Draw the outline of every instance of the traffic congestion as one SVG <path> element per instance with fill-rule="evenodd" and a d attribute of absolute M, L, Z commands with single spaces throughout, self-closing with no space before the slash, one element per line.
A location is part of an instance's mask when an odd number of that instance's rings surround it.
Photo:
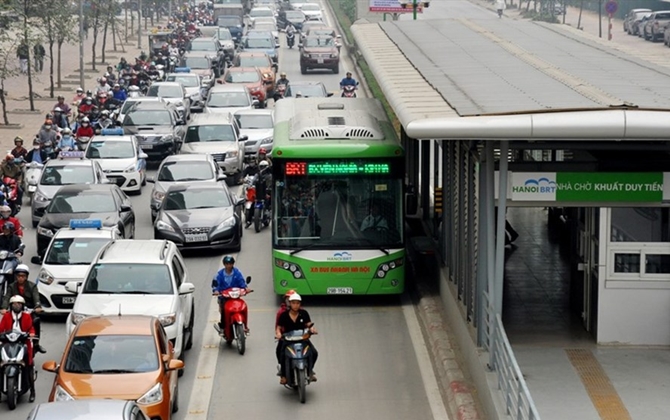
<path fill-rule="evenodd" d="M 80 413 L 98 419 L 100 413 L 118 413 L 118 418 L 157 419 L 185 418 L 198 404 L 199 393 L 225 388 L 231 397 L 244 390 L 229 386 L 233 380 L 251 386 L 271 403 L 232 409 L 257 419 L 277 409 L 276 403 L 307 401 L 307 384 L 320 409 L 348 372 L 358 372 L 365 366 L 375 371 L 350 389 L 353 400 L 339 412 L 360 412 L 370 405 L 361 392 L 402 375 L 408 384 L 421 384 L 423 378 L 408 328 L 402 326 L 407 313 L 396 300 L 346 301 L 366 317 L 349 319 L 351 308 L 316 298 L 310 302 L 292 289 L 278 296 L 271 287 L 270 246 L 273 135 L 275 125 L 274 104 L 287 98 L 334 97 L 357 98 L 359 85 L 330 14 L 320 3 L 257 1 L 253 4 L 204 2 L 179 7 L 165 26 L 146 30 L 150 50 L 138 57 L 125 57 L 101 74 L 93 90 L 76 89 L 72 97 L 59 97 L 33 139 L 15 138 L 15 147 L 3 160 L 0 255 L 2 301 L 0 326 L 4 376 L 0 400 L 19 418 L 48 419 L 55 412 Z M 384 418 L 431 417 L 429 408 L 410 407 L 406 401 L 423 401 L 428 398 L 422 386 L 403 390 L 402 398 L 381 395 L 373 410 Z M 369 330 L 393 337 L 394 352 L 379 358 L 372 349 L 351 359 L 356 363 L 343 369 L 342 358 L 347 356 L 347 338 L 366 343 Z M 235 356 L 244 357 L 221 373 L 216 365 Z M 218 343 L 214 360 L 202 360 L 212 341 Z M 203 370 L 215 376 L 208 388 L 202 388 Z M 321 373 L 334 377 L 322 385 Z M 243 365 L 252 372 L 241 380 Z"/>

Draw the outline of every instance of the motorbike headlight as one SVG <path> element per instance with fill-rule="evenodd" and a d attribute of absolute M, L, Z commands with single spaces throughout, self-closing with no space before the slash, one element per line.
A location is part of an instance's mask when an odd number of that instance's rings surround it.
<path fill-rule="evenodd" d="M 50 199 L 46 196 L 38 191 L 38 192 L 35 193 L 34 200 L 41 203 L 46 203 L 50 201 Z"/>
<path fill-rule="evenodd" d="M 54 235 L 54 233 L 49 229 L 42 227 L 38 226 L 37 231 L 38 235 L 48 236 L 49 237 L 53 237 Z"/>
<path fill-rule="evenodd" d="M 153 199 L 157 201 L 162 202 L 163 199 L 165 195 L 165 192 L 157 191 L 153 191 L 152 196 Z"/>
<path fill-rule="evenodd" d="M 136 164 L 132 164 L 125 168 L 124 171 L 126 173 L 131 173 L 137 171 L 137 166 Z"/>
<path fill-rule="evenodd" d="M 162 383 L 158 383 L 155 385 L 141 397 L 137 401 L 138 404 L 146 405 L 159 403 L 162 402 L 163 398 Z"/>
<path fill-rule="evenodd" d="M 268 144 L 273 143 L 273 138 L 272 136 L 270 137 L 265 138 L 260 141 L 260 144 Z"/>
<path fill-rule="evenodd" d="M 59 385 L 57 385 L 56 388 L 54 395 L 54 401 L 58 402 L 61 401 L 74 401 L 74 398 Z"/>
<path fill-rule="evenodd" d="M 54 279 L 53 275 L 47 270 L 43 268 L 42 268 L 38 274 L 38 280 L 43 283 L 49 285 L 53 283 Z"/>
<path fill-rule="evenodd" d="M 73 324 L 76 325 L 86 318 L 89 315 L 78 313 L 73 313 L 71 319 Z"/>
<path fill-rule="evenodd" d="M 175 232 L 175 229 L 169 224 L 161 220 L 158 220 L 156 223 L 155 228 L 158 230 L 163 230 L 168 231 Z"/>
<path fill-rule="evenodd" d="M 166 327 L 171 325 L 175 323 L 177 319 L 176 314 L 177 313 L 171 313 L 169 314 L 165 314 L 158 316 L 159 320 L 163 327 Z"/>

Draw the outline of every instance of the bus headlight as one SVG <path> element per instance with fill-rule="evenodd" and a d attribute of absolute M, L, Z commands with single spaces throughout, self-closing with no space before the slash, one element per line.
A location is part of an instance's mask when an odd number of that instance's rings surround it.
<path fill-rule="evenodd" d="M 389 271 L 393 270 L 400 267 L 404 265 L 404 258 L 401 257 L 395 260 L 384 262 L 379 265 L 375 271 L 374 279 L 381 279 L 385 278 Z"/>
<path fill-rule="evenodd" d="M 290 262 L 277 258 L 275 258 L 275 266 L 283 270 L 285 270 L 291 273 L 294 279 L 304 279 L 304 272 L 298 264 Z"/>

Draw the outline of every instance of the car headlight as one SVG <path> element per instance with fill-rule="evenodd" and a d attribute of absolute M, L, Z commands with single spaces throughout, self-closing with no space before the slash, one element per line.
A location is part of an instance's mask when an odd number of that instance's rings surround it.
<path fill-rule="evenodd" d="M 303 53 L 303 55 L 302 53 L 303 57 L 308 58 L 310 58 L 310 54 L 308 53 Z"/>
<path fill-rule="evenodd" d="M 71 319 L 73 324 L 76 325 L 86 318 L 89 315 L 78 313 L 72 313 L 72 317 Z"/>
<path fill-rule="evenodd" d="M 152 404 L 156 404 L 162 402 L 163 398 L 162 383 L 158 383 L 155 385 L 141 397 L 137 401 L 138 404 L 147 405 Z"/>
<path fill-rule="evenodd" d="M 223 230 L 224 230 L 228 228 L 236 226 L 235 225 L 236 221 L 235 217 L 231 217 L 225 220 L 214 229 L 218 231 Z"/>
<path fill-rule="evenodd" d="M 50 199 L 46 196 L 38 191 L 37 191 L 34 196 L 34 200 L 38 202 L 45 203 L 50 201 Z"/>
<path fill-rule="evenodd" d="M 158 220 L 156 223 L 155 228 L 158 230 L 163 230 L 168 231 L 175 232 L 175 230 L 172 226 L 165 222 L 161 220 Z"/>
<path fill-rule="evenodd" d="M 54 395 L 54 401 L 58 402 L 59 401 L 74 401 L 74 398 L 59 385 L 57 385 L 56 388 Z"/>
<path fill-rule="evenodd" d="M 158 318 L 161 324 L 165 327 L 169 326 L 175 323 L 177 319 L 176 313 L 172 313 L 168 314 L 165 314 L 158 316 Z"/>
<path fill-rule="evenodd" d="M 231 151 L 226 153 L 226 157 L 237 157 L 238 155 L 238 150 L 233 150 L 235 151 Z"/>
<path fill-rule="evenodd" d="M 37 231 L 38 235 L 48 236 L 49 237 L 53 237 L 54 235 L 53 231 L 49 229 L 42 227 L 38 226 Z"/>
<path fill-rule="evenodd" d="M 336 53 L 334 53 L 329 57 L 333 58 L 337 58 L 338 56 L 338 54 Z"/>
<path fill-rule="evenodd" d="M 159 141 L 160 142 L 165 143 L 169 142 L 173 142 L 174 140 L 174 136 L 172 135 L 165 135 L 167 136 L 162 136 Z"/>
<path fill-rule="evenodd" d="M 42 268 L 38 274 L 38 280 L 43 283 L 49 285 L 53 283 L 54 279 L 53 275 L 47 270 L 43 268 Z"/>
<path fill-rule="evenodd" d="M 270 137 L 265 138 L 260 141 L 260 144 L 268 144 L 273 143 L 273 138 L 272 136 Z"/>
<path fill-rule="evenodd" d="M 129 173 L 137 171 L 137 166 L 136 164 L 132 164 L 125 168 L 124 171 L 125 173 Z"/>
<path fill-rule="evenodd" d="M 152 199 L 156 200 L 157 201 L 162 202 L 163 199 L 165 195 L 165 192 L 157 191 L 153 191 L 152 195 Z"/>

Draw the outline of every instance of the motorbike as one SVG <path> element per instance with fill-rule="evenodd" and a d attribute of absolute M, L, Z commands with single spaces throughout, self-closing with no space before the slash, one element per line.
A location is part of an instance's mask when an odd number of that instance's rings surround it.
<path fill-rule="evenodd" d="M 247 175 L 244 179 L 244 193 L 246 200 L 244 207 L 246 226 L 250 225 L 253 219 L 254 208 L 256 196 L 256 189 L 254 184 L 255 176 Z"/>
<path fill-rule="evenodd" d="M 16 253 L 19 252 L 23 252 L 25 246 L 21 244 L 21 247 L 13 252 L 5 250 L 0 251 L 0 291 L 4 297 L 8 291 L 9 284 L 13 282 L 13 273 L 15 268 L 21 263 Z"/>
<path fill-rule="evenodd" d="M 247 318 L 247 303 L 241 298 L 254 291 L 250 289 L 230 288 L 221 292 L 221 295 L 226 299 L 223 308 L 225 315 L 224 319 L 225 323 L 222 330 L 218 324 L 214 324 L 214 327 L 225 342 L 230 346 L 235 340 L 237 349 L 240 355 L 244 355 L 246 348 L 246 340 L 245 325 Z M 246 277 L 247 284 L 251 283 L 251 277 Z"/>
<path fill-rule="evenodd" d="M 346 85 L 342 87 L 342 95 L 340 96 L 347 98 L 356 98 L 357 96 L 356 92 L 357 88 L 357 86 L 351 85 Z"/>
<path fill-rule="evenodd" d="M 90 142 L 91 137 L 84 136 L 80 136 L 75 139 L 77 146 L 80 151 L 85 151 L 88 143 Z"/>
<path fill-rule="evenodd" d="M 312 371 L 312 366 L 310 366 L 312 347 L 307 343 L 312 334 L 309 329 L 302 329 L 283 333 L 282 338 L 286 343 L 284 351 L 284 356 L 287 360 L 285 367 L 286 371 L 281 374 L 287 378 L 287 382 L 284 386 L 290 389 L 297 390 L 299 394 L 300 403 L 305 403 L 306 399 L 306 387 L 310 382 L 310 374 Z"/>
<path fill-rule="evenodd" d="M 501 9 L 497 9 L 497 13 L 499 17 L 500 18 L 501 18 L 503 14 L 503 10 Z"/>
<path fill-rule="evenodd" d="M 30 381 L 28 375 L 33 375 L 33 382 L 37 376 L 37 372 L 33 365 L 30 369 L 26 366 L 27 354 L 27 342 L 31 339 L 28 333 L 15 331 L 9 331 L 4 333 L 0 334 L 1 350 L 1 373 L 2 377 L 1 392 L 7 396 L 7 402 L 9 410 L 14 410 L 17 405 L 19 397 L 30 390 Z"/>
<path fill-rule="evenodd" d="M 275 102 L 280 99 L 284 98 L 286 91 L 287 87 L 287 83 L 280 83 L 282 84 L 277 84 L 275 90 L 273 97 L 273 98 Z"/>
<path fill-rule="evenodd" d="M 31 202 L 42 174 L 44 164 L 36 162 L 31 162 L 25 166 L 25 174 L 24 179 L 26 186 L 25 190 L 28 195 Z"/>
<path fill-rule="evenodd" d="M 295 41 L 295 34 L 293 33 L 287 33 L 286 36 L 287 44 L 289 48 L 293 48 Z"/>
<path fill-rule="evenodd" d="M 271 211 L 268 204 L 266 203 L 270 201 L 265 197 L 260 197 L 256 196 L 253 214 L 253 218 L 254 228 L 256 233 L 260 232 L 261 228 L 266 227 L 270 224 L 271 218 Z"/>
<path fill-rule="evenodd" d="M 16 180 L 13 178 L 5 176 L 2 181 L 3 181 L 5 197 L 8 204 L 11 209 L 11 216 L 15 216 L 19 212 L 21 208 L 21 204 L 18 200 L 19 186 Z"/>

